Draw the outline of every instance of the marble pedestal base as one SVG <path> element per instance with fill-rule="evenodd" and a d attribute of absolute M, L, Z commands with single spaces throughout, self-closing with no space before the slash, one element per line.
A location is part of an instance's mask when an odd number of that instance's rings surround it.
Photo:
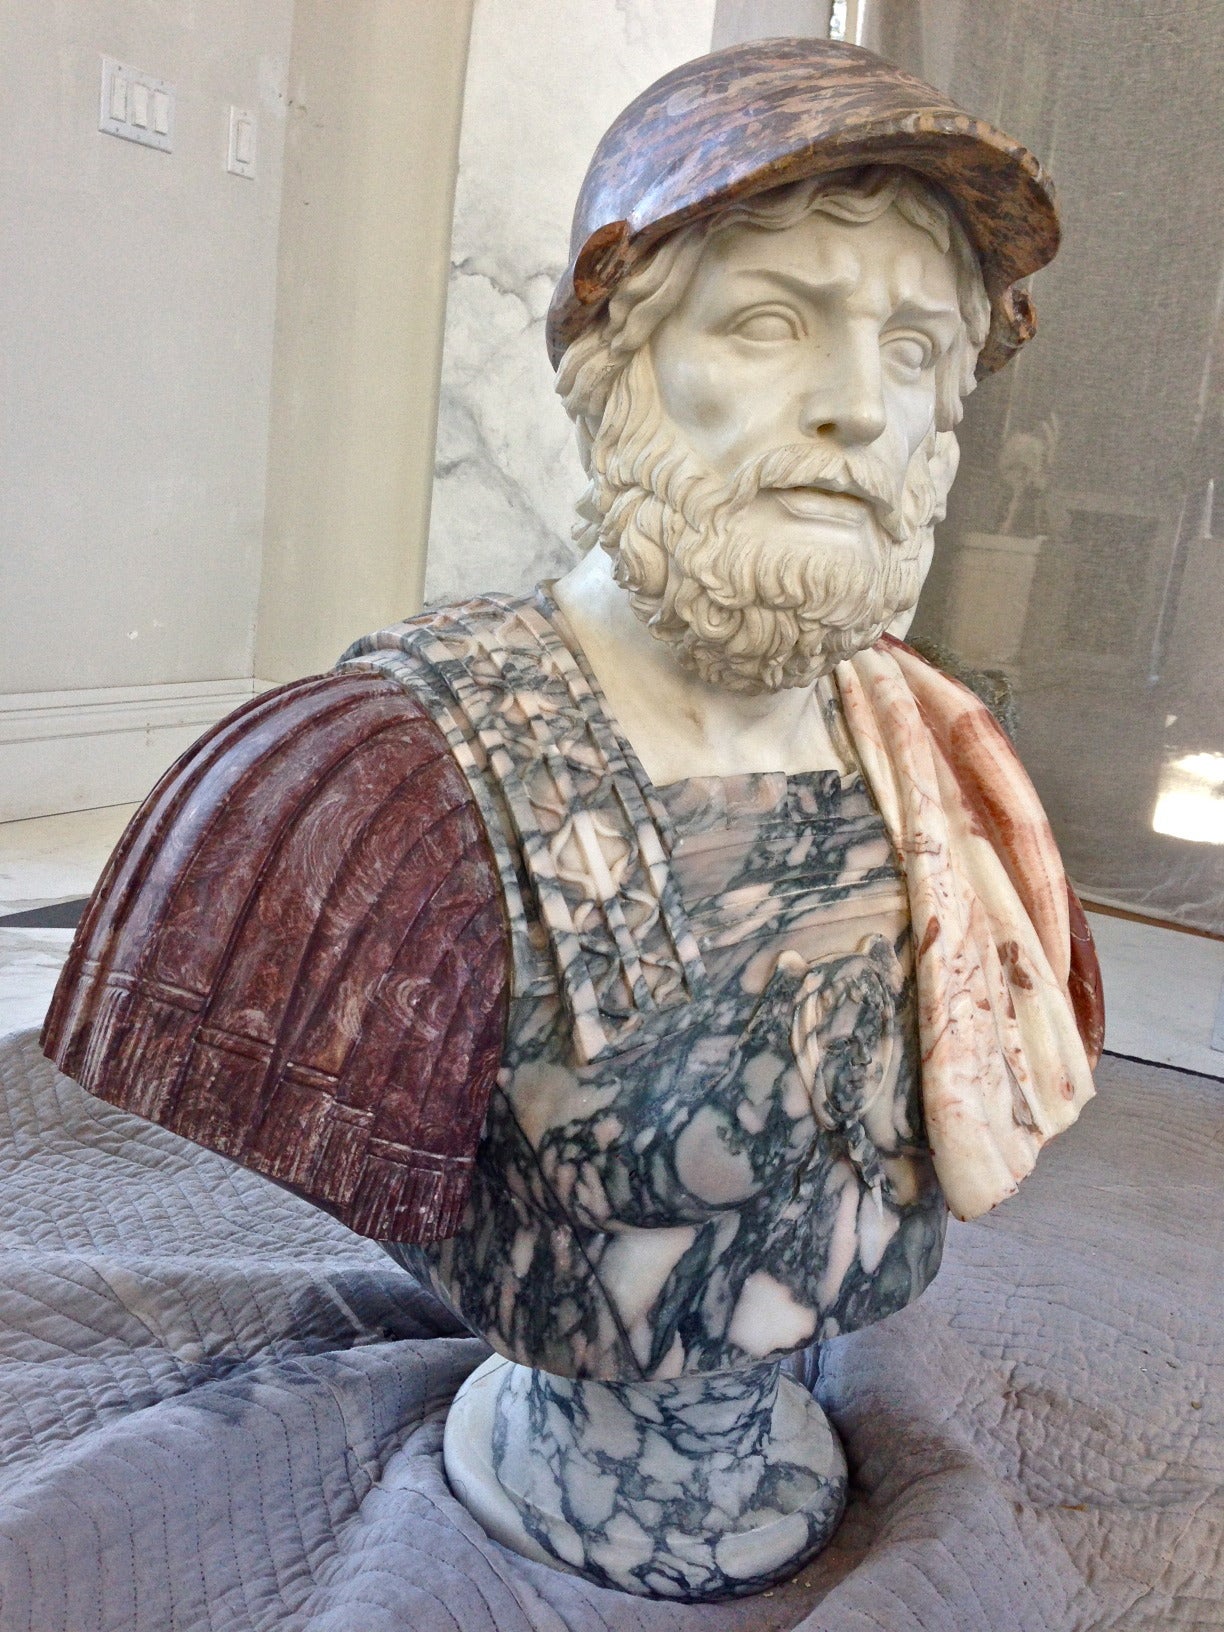
<path fill-rule="evenodd" d="M 491 1537 L 524 1556 L 576 1572 L 602 1585 L 643 1595 L 697 1601 L 748 1595 L 790 1577 L 828 1541 L 845 1508 L 846 1464 L 837 1436 L 815 1400 L 776 1364 L 660 1382 L 606 1384 L 558 1377 L 493 1357 L 475 1372 L 457 1396 L 446 1423 L 443 1458 L 452 1489 Z"/>

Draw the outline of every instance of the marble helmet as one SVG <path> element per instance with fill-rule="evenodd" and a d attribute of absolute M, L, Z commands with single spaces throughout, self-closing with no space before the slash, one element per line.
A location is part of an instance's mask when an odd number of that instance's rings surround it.
<path fill-rule="evenodd" d="M 790 182 L 866 165 L 891 164 L 909 168 L 940 188 L 952 203 L 978 255 L 991 308 L 991 325 L 976 368 L 979 377 L 1000 368 L 1035 331 L 1032 303 L 1018 281 L 1045 265 L 1058 250 L 1059 230 L 1053 184 L 1036 158 L 1018 142 L 958 107 L 946 95 L 863 48 L 821 39 L 778 38 L 734 46 L 688 62 L 660 78 L 621 113 L 600 141 L 582 186 L 573 220 L 570 264 L 555 287 L 545 335 L 554 368 L 567 347 L 601 315 L 618 284 L 668 235 L 737 201 Z"/>

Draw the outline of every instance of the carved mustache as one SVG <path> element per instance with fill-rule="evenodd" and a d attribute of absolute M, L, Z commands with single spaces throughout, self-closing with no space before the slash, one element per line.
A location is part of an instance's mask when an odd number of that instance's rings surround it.
<path fill-rule="evenodd" d="M 903 481 L 899 481 L 881 458 L 868 450 L 835 451 L 802 444 L 784 446 L 759 456 L 743 464 L 727 487 L 729 510 L 739 511 L 762 491 L 807 488 L 849 495 L 869 504 L 882 528 L 896 541 L 904 532 L 901 511 Z"/>

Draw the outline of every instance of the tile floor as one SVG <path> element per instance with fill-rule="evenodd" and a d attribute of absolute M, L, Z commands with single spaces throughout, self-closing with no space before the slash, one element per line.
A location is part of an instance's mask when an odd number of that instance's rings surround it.
<path fill-rule="evenodd" d="M 1115 1053 L 1224 1078 L 1224 1051 L 1211 1046 L 1224 979 L 1224 943 L 1095 913 L 1090 915 L 1101 957 L 1107 997 L 1107 1048 Z M 0 825 L 0 919 L 88 894 L 135 806 L 125 805 Z M 72 929 L 13 927 L 0 923 L 0 1034 L 40 1024 L 72 938 Z"/>
<path fill-rule="evenodd" d="M 1102 966 L 1106 1005 L 1106 1047 L 1113 1053 L 1224 1078 L 1224 1048 L 1212 1047 L 1213 1035 L 1219 1030 L 1224 999 L 1224 942 L 1097 913 L 1088 914 Z"/>
<path fill-rule="evenodd" d="M 0 824 L 0 919 L 88 895 L 136 805 L 125 805 Z M 17 928 L 0 923 L 0 1035 L 41 1024 L 56 980 L 73 938 L 73 930 L 38 927 Z"/>

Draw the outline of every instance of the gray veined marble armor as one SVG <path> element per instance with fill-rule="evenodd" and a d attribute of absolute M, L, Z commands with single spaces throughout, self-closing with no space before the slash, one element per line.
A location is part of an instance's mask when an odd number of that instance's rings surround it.
<path fill-rule="evenodd" d="M 434 1246 L 393 1248 L 406 1265 L 426 1275 L 505 1358 L 561 1376 L 610 1381 L 661 1380 L 752 1365 L 881 1318 L 918 1296 L 937 1270 L 946 1212 L 922 1132 L 909 920 L 905 891 L 883 822 L 861 775 L 763 773 L 652 786 L 606 712 L 595 678 L 560 636 L 547 595 L 519 601 L 492 597 L 363 641 L 351 659 L 379 663 L 429 695 L 455 749 L 480 762 L 492 839 L 516 885 L 512 907 L 519 955 L 502 1071 L 489 1108 L 471 1200 L 458 1236 Z M 575 1042 L 574 1009 L 595 1006 L 587 1050 Z"/>
<path fill-rule="evenodd" d="M 468 1383 L 447 1422 L 447 1469 L 453 1485 L 488 1531 L 518 1550 L 634 1591 L 709 1598 L 761 1589 L 825 1542 L 843 1511 L 846 1473 L 839 1442 L 814 1400 L 779 1368 L 786 1353 L 889 1315 L 923 1291 L 938 1267 L 947 1212 L 923 1134 L 908 901 L 887 831 L 862 775 L 831 770 L 697 778 L 655 788 L 613 722 L 581 653 L 565 644 L 546 594 L 520 601 L 496 597 L 430 615 L 358 644 L 349 660 L 376 664 L 428 699 L 481 801 L 506 888 L 516 958 L 507 1041 L 460 1233 L 434 1246 L 391 1245 L 393 1256 L 433 1284 L 498 1352 Z"/>
<path fill-rule="evenodd" d="M 608 1379 L 661 1378 L 741 1367 L 882 1318 L 917 1297 L 938 1269 L 946 1209 L 923 1145 L 905 898 L 881 821 L 861 779 L 820 773 L 685 782 L 660 791 L 675 831 L 672 865 L 716 995 L 662 1014 L 625 1051 L 582 1067 L 571 1062 L 567 1018 L 555 994 L 514 1003 L 503 1079 L 492 1100 L 471 1203 L 460 1235 L 435 1247 L 402 1250 L 405 1263 L 429 1275 L 501 1354 L 557 1374 Z M 818 1010 L 818 1068 L 831 1128 L 817 1122 L 790 1036 L 800 990 L 806 984 Z"/>

